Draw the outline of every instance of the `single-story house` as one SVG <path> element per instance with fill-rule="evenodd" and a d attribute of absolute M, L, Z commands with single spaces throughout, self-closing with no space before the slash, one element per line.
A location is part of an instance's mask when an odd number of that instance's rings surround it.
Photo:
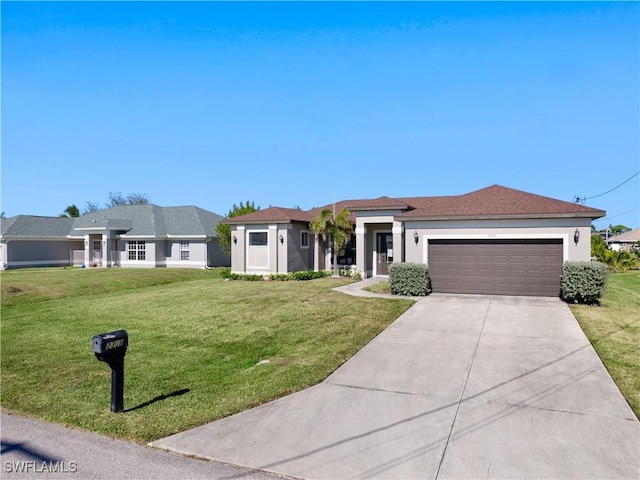
<path fill-rule="evenodd" d="M 25 267 L 83 265 L 90 267 L 180 267 L 201 268 L 230 265 L 230 259 L 221 252 L 215 229 L 217 225 L 224 217 L 194 206 L 162 207 L 151 204 L 117 206 L 75 218 L 20 215 L 1 220 L 0 247 L 0 265 L 2 269 Z"/>
<path fill-rule="evenodd" d="M 619 235 L 613 236 L 608 238 L 608 244 L 612 250 L 617 251 L 621 251 L 630 252 L 634 246 L 640 246 L 640 228 L 638 228 Z"/>
<path fill-rule="evenodd" d="M 388 275 L 388 265 L 393 262 L 413 262 L 429 264 L 433 292 L 558 296 L 563 262 L 570 260 L 590 260 L 591 220 L 605 216 L 602 210 L 495 185 L 465 194 L 454 196 L 362 199 L 340 201 L 335 204 L 336 212 L 346 207 L 351 213 L 354 233 L 348 244 L 336 254 L 340 268 L 355 269 L 365 277 Z M 332 268 L 331 252 L 310 229 L 310 223 L 323 208 L 306 211 L 277 207 L 269 208 L 225 220 L 232 230 L 231 267 L 233 272 L 259 274 L 284 273 L 310 269 L 319 270 Z"/>

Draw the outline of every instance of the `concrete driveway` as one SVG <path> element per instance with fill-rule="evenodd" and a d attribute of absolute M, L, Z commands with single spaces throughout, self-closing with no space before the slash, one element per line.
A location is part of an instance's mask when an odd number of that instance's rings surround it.
<path fill-rule="evenodd" d="M 225 419 L 154 442 L 155 447 L 303 478 L 640 478 L 640 424 L 601 363 L 567 306 L 557 299 L 512 297 L 433 295 L 418 301 L 415 305 L 324 382 L 306 390 Z"/>

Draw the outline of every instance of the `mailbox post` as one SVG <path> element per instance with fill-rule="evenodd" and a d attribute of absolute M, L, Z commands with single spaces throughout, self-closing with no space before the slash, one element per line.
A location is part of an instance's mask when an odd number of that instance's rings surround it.
<path fill-rule="evenodd" d="M 93 351 L 98 360 L 106 362 L 111 367 L 111 412 L 121 412 L 124 408 L 124 359 L 128 345 L 128 333 L 124 330 L 119 330 L 101 334 L 93 336 Z"/>

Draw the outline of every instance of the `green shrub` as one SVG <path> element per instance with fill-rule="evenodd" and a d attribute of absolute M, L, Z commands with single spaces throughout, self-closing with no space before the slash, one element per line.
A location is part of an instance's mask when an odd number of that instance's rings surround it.
<path fill-rule="evenodd" d="M 313 271 L 309 270 L 307 271 L 293 272 L 289 274 L 293 280 L 303 281 L 316 279 L 321 278 L 332 275 L 331 271 Z"/>
<path fill-rule="evenodd" d="M 561 282 L 562 294 L 564 299 L 569 302 L 574 303 L 599 304 L 599 300 L 604 292 L 606 281 L 608 277 L 608 270 L 606 265 L 598 261 L 582 262 L 571 261 L 565 263 L 563 267 L 563 274 Z"/>
<path fill-rule="evenodd" d="M 231 277 L 231 268 L 229 267 L 220 267 L 216 269 L 219 273 L 220 273 L 221 277 L 227 279 Z"/>
<path fill-rule="evenodd" d="M 395 295 L 420 296 L 425 296 L 429 294 L 431 290 L 430 285 L 429 270 L 427 264 L 411 263 L 392 263 L 389 267 L 389 281 L 391 293 Z"/>
<path fill-rule="evenodd" d="M 291 280 L 291 278 L 289 274 L 279 273 L 281 274 L 270 274 L 268 278 L 273 281 L 287 281 Z"/>
<path fill-rule="evenodd" d="M 256 274 L 249 274 L 229 273 L 228 278 L 232 280 L 261 281 L 265 280 L 278 281 L 288 281 L 292 280 L 301 281 L 317 279 L 332 275 L 332 271 L 303 271 L 287 273 L 274 273 L 266 275 Z"/>

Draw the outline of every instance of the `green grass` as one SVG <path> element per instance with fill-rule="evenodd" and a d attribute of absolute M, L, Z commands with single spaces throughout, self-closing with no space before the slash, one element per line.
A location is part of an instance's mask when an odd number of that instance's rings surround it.
<path fill-rule="evenodd" d="M 383 281 L 379 282 L 364 288 L 364 290 L 366 290 L 374 293 L 385 294 L 391 294 L 391 291 L 389 281 Z"/>
<path fill-rule="evenodd" d="M 305 282 L 250 282 L 221 280 L 215 271 L 171 269 L 38 269 L 1 272 L 0 276 L 2 296 L 1 351 L 2 386 L 1 397 L 2 409 L 143 443 L 227 416 L 322 381 L 410 306 L 412 301 L 352 297 L 330 290 L 349 281 L 329 278 Z M 110 413 L 110 371 L 108 365 L 95 359 L 91 343 L 93 335 L 122 328 L 129 332 L 129 347 L 125 362 L 125 413 Z"/>
<path fill-rule="evenodd" d="M 572 311 L 615 382 L 635 413 L 640 419 L 640 272 L 610 274 L 600 307 L 581 305 L 571 305 Z"/>

